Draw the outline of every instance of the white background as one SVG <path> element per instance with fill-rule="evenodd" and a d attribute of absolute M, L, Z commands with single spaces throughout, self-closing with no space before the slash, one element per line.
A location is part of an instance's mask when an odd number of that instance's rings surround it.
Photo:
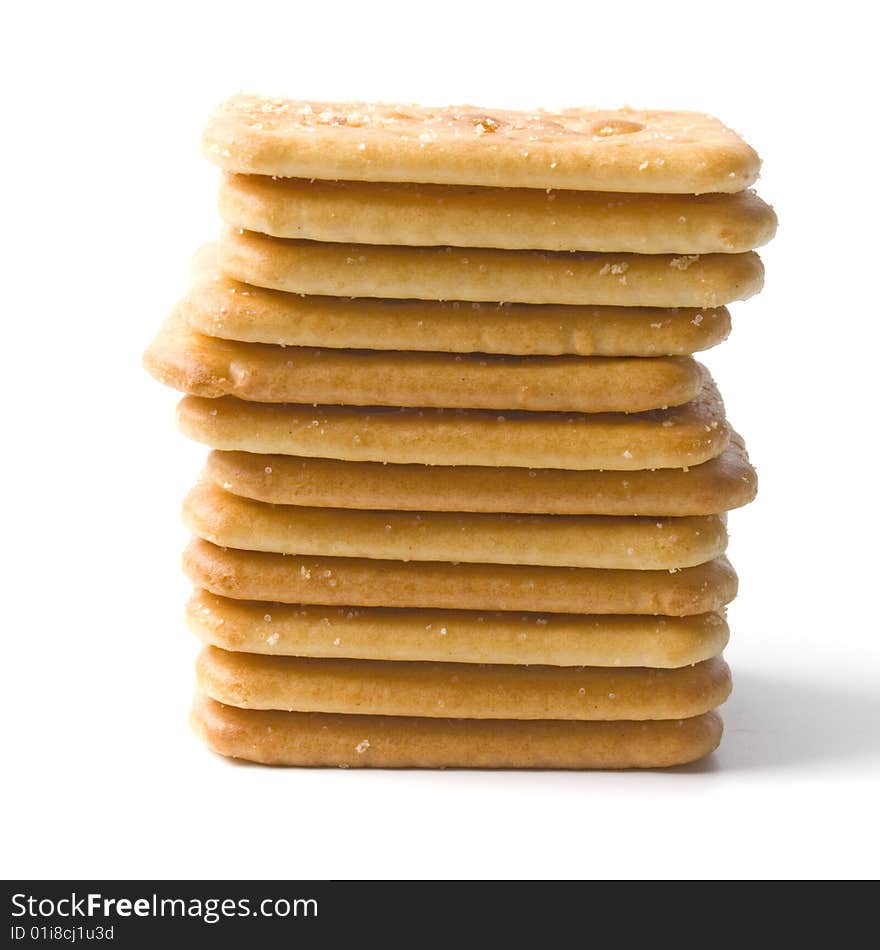
<path fill-rule="evenodd" d="M 876 54 L 868 4 L 678 3 L 265 3 L 20 3 L 8 14 L 2 43 L 3 335 L 3 713 L 5 762 L 3 874 L 13 877 L 630 877 L 865 876 L 877 873 L 880 740 L 877 475 L 878 307 L 877 108 L 868 91 Z M 760 500 L 732 517 L 731 555 L 742 577 L 728 656 L 737 682 L 722 749 L 706 764 L 670 774 L 512 774 L 269 770 L 229 764 L 204 750 L 186 728 L 196 641 L 184 630 L 179 505 L 204 456 L 173 429 L 174 396 L 140 369 L 140 353 L 186 283 L 189 255 L 216 231 L 215 172 L 199 155 L 200 128 L 214 104 L 239 89 L 317 99 L 359 98 L 505 106 L 623 105 L 713 111 L 759 148 L 766 166 L 758 189 L 779 211 L 780 234 L 766 252 L 767 290 L 734 310 L 732 339 L 706 356 L 760 470 Z"/>

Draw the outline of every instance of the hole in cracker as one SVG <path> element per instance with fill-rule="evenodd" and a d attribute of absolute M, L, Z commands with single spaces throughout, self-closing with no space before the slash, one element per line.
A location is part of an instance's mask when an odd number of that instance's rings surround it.
<path fill-rule="evenodd" d="M 501 124 L 498 120 L 488 115 L 480 115 L 472 118 L 471 121 L 477 131 L 484 133 L 493 133 L 499 130 Z"/>
<path fill-rule="evenodd" d="M 645 126 L 640 123 L 623 119 L 610 119 L 596 122 L 591 131 L 593 136 L 598 137 L 607 137 L 638 132 L 644 130 Z"/>

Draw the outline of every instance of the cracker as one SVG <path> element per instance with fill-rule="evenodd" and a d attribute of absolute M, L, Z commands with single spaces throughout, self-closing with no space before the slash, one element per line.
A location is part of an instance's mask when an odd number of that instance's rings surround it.
<path fill-rule="evenodd" d="M 186 606 L 187 625 L 203 642 L 227 650 L 270 655 L 463 663 L 538 664 L 556 666 L 592 666 L 674 668 L 690 665 L 720 654 L 728 642 L 729 628 L 722 614 L 708 613 L 687 617 L 515 613 L 368 607 L 332 607 L 232 600 L 197 588 Z"/>
<path fill-rule="evenodd" d="M 700 367 L 691 357 L 619 358 L 567 356 L 542 357 L 298 348 L 226 341 L 192 331 L 177 310 L 161 329 L 144 356 L 145 367 L 160 381 L 186 393 L 209 397 L 232 395 L 246 400 L 274 403 L 295 402 L 331 405 L 431 407 L 584 412 L 636 412 L 686 403 L 697 395 L 703 383 Z"/>
<path fill-rule="evenodd" d="M 725 556 L 698 566 L 676 570 L 643 571 L 411 561 L 407 562 L 334 557 L 305 557 L 222 548 L 200 539 L 192 540 L 183 555 L 184 570 L 195 586 L 232 599 L 332 606 L 364 606 L 596 614 L 624 614 L 686 616 L 719 611 L 736 596 L 737 576 Z"/>
<path fill-rule="evenodd" d="M 586 307 L 520 304 L 499 304 L 306 296 L 259 288 L 231 279 L 217 268 L 216 247 L 208 244 L 195 256 L 192 285 L 180 308 L 188 322 L 197 332 L 226 339 L 294 346 L 524 355 L 634 356 L 686 355 L 707 349 L 727 339 L 731 327 L 729 311 L 724 307 L 702 309 L 688 308 Z"/>
<path fill-rule="evenodd" d="M 195 535 L 223 547 L 288 554 L 404 561 L 410 560 L 496 564 L 523 564 L 633 570 L 657 570 L 696 566 L 722 554 L 727 547 L 726 517 L 717 515 L 683 518 L 644 518 L 579 515 L 527 515 L 436 512 L 364 511 L 353 509 L 273 505 L 236 496 L 209 482 L 200 482 L 189 493 L 183 505 L 184 521 Z"/>
<path fill-rule="evenodd" d="M 618 515 L 673 516 L 705 515 L 737 508 L 753 500 L 757 490 L 757 475 L 749 463 L 743 440 L 733 432 L 730 443 L 721 456 L 690 468 L 618 473 L 610 471 L 574 472 L 551 469 L 494 468 L 467 466 L 396 465 L 377 462 L 351 462 L 329 459 L 214 451 L 208 455 L 205 477 L 228 491 L 263 502 L 318 507 L 423 511 L 498 512 L 567 515 Z"/>
<path fill-rule="evenodd" d="M 750 190 L 733 195 L 711 194 L 699 196 L 628 194 L 557 190 L 488 188 L 399 183 L 330 181 L 246 175 L 225 175 L 219 192 L 220 215 L 231 226 L 283 238 L 378 245 L 482 247 L 504 249 L 574 250 L 652 254 L 698 254 L 743 252 L 762 246 L 774 236 L 777 222 L 772 208 Z"/>
<path fill-rule="evenodd" d="M 568 109 L 559 112 L 487 110 L 471 106 L 430 108 L 412 105 L 347 102 L 313 102 L 239 94 L 226 101 L 211 118 L 203 136 L 205 156 L 228 171 L 286 177 L 572 189 L 578 190 L 697 194 L 707 192 L 737 192 L 753 184 L 761 164 L 754 150 L 714 118 L 694 112 Z"/>
<path fill-rule="evenodd" d="M 336 244 L 275 238 L 249 231 L 224 228 L 218 247 L 219 266 L 234 279 L 266 288 L 304 294 L 358 297 L 579 305 L 715 308 L 756 294 L 763 285 L 763 266 L 756 252 L 736 254 L 681 255 L 615 254 L 474 248 L 420 247 L 356 244 Z"/>
<path fill-rule="evenodd" d="M 704 757 L 718 747 L 722 732 L 721 718 L 714 712 L 683 720 L 632 722 L 509 720 L 479 720 L 348 715 L 248 710 L 223 705 L 198 694 L 190 717 L 194 731 L 210 749 L 222 755 L 274 766 L 365 768 L 596 769 L 661 768 L 682 765 Z"/>
<path fill-rule="evenodd" d="M 698 465 L 721 454 L 729 443 L 729 429 L 717 390 L 709 380 L 697 398 L 685 406 L 636 414 L 580 414 L 470 410 L 367 408 L 252 403 L 225 396 L 215 399 L 187 396 L 178 405 L 178 423 L 185 434 L 216 449 L 361 461 L 428 464 L 629 471 L 657 468 L 680 468 Z"/>
<path fill-rule="evenodd" d="M 620 720 L 657 720 L 689 718 L 709 711 L 725 702 L 731 690 L 730 671 L 721 657 L 677 669 L 489 665 L 304 658 L 231 652 L 210 646 L 202 648 L 197 664 L 197 683 L 202 692 L 219 702 L 242 708 L 350 714 L 487 719 Z"/>

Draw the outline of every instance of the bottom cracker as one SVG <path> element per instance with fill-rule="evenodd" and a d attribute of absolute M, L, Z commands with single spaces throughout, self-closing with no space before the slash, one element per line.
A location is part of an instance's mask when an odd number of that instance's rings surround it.
<path fill-rule="evenodd" d="M 714 711 L 688 719 L 645 722 L 538 721 L 439 719 L 247 710 L 224 705 L 197 694 L 190 718 L 194 730 L 210 749 L 222 755 L 268 765 L 314 767 L 542 769 L 610 769 L 661 768 L 687 764 L 710 754 L 720 743 L 723 723 Z"/>

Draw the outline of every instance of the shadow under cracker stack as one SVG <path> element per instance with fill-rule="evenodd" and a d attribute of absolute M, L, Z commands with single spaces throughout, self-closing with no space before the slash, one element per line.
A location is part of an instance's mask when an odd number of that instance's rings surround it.
<path fill-rule="evenodd" d="M 758 484 L 741 437 L 732 429 L 714 381 L 693 355 L 721 343 L 731 330 L 728 305 L 760 291 L 764 269 L 755 250 L 775 235 L 774 210 L 750 190 L 761 164 L 754 150 L 714 118 L 690 112 L 569 109 L 557 112 L 304 101 L 237 95 L 219 107 L 204 133 L 204 154 L 221 168 L 219 241 L 195 254 L 191 286 L 144 355 L 154 377 L 185 393 L 177 414 L 182 432 L 212 448 L 204 474 L 184 502 L 184 519 L 193 534 L 183 565 L 195 587 L 185 619 L 202 644 L 191 724 L 211 750 L 274 766 L 621 769 L 678 766 L 710 754 L 722 739 L 718 708 L 730 694 L 725 607 L 737 595 L 737 577 L 726 558 L 728 512 L 753 500 Z"/>

